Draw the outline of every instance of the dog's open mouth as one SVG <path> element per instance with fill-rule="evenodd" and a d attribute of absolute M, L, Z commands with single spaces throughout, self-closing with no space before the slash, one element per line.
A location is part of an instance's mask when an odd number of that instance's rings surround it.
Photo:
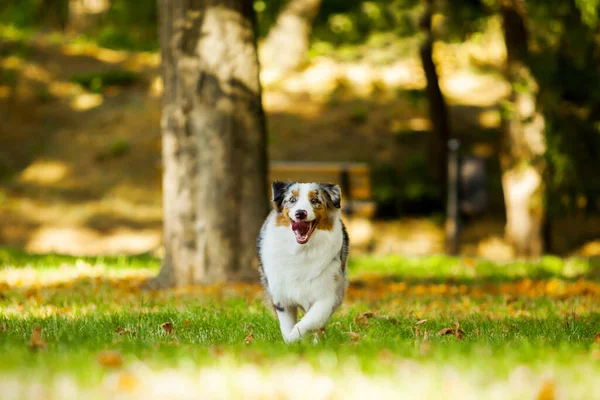
<path fill-rule="evenodd" d="M 316 220 L 307 222 L 307 221 L 292 222 L 292 229 L 296 237 L 296 239 L 299 244 L 303 244 L 307 243 L 316 226 L 317 222 Z"/>

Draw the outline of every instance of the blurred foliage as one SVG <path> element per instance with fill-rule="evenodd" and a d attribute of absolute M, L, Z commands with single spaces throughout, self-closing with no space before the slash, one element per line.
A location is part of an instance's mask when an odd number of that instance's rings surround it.
<path fill-rule="evenodd" d="M 548 146 L 546 155 L 550 171 L 547 181 L 549 189 L 548 206 L 552 214 L 566 214 L 577 210 L 600 211 L 600 181 L 597 176 L 600 167 L 600 76 L 597 69 L 600 64 L 600 40 L 596 18 L 600 10 L 600 2 L 596 0 L 570 0 L 557 7 L 541 0 L 529 0 L 530 31 L 535 48 L 531 53 L 531 66 L 540 86 L 540 105 L 546 117 L 546 131 Z"/>
<path fill-rule="evenodd" d="M 383 32 L 392 32 L 401 37 L 413 35 L 418 30 L 419 0 L 377 0 L 367 1 L 323 0 L 313 28 L 312 41 L 317 42 L 324 42 L 336 46 L 352 43 L 356 44 L 364 42 L 371 35 Z M 261 37 L 266 35 L 270 27 L 275 21 L 280 10 L 286 0 L 259 0 L 254 2 L 259 22 L 259 33 Z"/>
<path fill-rule="evenodd" d="M 127 86 L 139 81 L 140 77 L 137 73 L 130 71 L 116 69 L 118 70 L 113 70 L 81 74 L 75 74 L 71 77 L 71 81 L 79 84 L 89 90 L 96 93 L 101 93 L 107 86 Z"/>

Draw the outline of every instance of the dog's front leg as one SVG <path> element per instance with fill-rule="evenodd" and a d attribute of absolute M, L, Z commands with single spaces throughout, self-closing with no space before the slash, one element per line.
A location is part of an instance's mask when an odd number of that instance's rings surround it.
<path fill-rule="evenodd" d="M 321 328 L 325 326 L 336 308 L 336 302 L 335 297 L 331 299 L 325 299 L 315 302 L 304 316 L 293 328 L 287 336 L 286 342 L 291 343 L 300 339 L 310 332 Z"/>
<path fill-rule="evenodd" d="M 285 308 L 280 306 L 281 305 L 276 304 L 275 307 L 277 315 L 279 320 L 281 332 L 285 341 L 288 335 L 295 325 L 297 321 L 297 307 L 290 306 Z"/>

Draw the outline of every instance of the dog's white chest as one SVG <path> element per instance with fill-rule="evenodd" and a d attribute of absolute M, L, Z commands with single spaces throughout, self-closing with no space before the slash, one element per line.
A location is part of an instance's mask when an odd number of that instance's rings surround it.
<path fill-rule="evenodd" d="M 321 298 L 335 293 L 336 287 L 342 278 L 342 268 L 339 253 L 342 243 L 341 230 L 338 235 L 336 231 L 316 231 L 308 244 L 298 245 L 290 228 L 271 226 L 266 234 L 262 249 L 263 268 L 268 280 L 268 289 L 275 303 L 279 303 L 283 306 L 298 305 L 307 311 L 312 304 Z"/>

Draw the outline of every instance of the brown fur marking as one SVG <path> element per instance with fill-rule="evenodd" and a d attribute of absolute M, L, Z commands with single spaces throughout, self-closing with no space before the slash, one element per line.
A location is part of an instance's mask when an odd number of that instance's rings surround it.
<path fill-rule="evenodd" d="M 286 227 L 290 226 L 291 223 L 289 217 L 289 210 L 285 207 L 284 206 L 281 213 L 277 215 L 276 220 L 275 222 L 276 226 L 281 226 Z"/>
<path fill-rule="evenodd" d="M 317 220 L 317 226 L 314 228 L 320 230 L 332 231 L 334 222 L 329 215 L 328 208 L 329 204 L 324 204 L 322 196 L 321 197 L 317 191 L 309 191 L 308 194 L 309 202 L 312 198 L 316 197 L 320 200 L 320 204 L 311 204 Z"/>

